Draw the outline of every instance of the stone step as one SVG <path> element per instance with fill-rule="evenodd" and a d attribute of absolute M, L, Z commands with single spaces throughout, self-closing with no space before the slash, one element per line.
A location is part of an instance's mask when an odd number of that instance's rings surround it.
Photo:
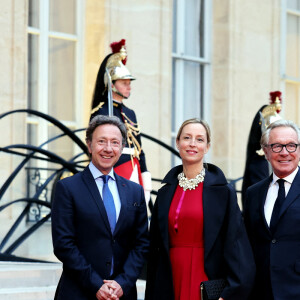
<path fill-rule="evenodd" d="M 62 271 L 62 267 L 60 263 L 32 263 L 10 262 L 0 262 L 0 292 L 2 289 L 21 288 L 36 288 L 41 287 L 56 286 Z"/>
<path fill-rule="evenodd" d="M 31 263 L 9 262 L 0 262 L 0 300 L 53 300 L 55 292 L 62 270 L 62 265 L 59 263 Z M 137 283 L 138 300 L 144 300 L 145 280 L 138 280 Z"/>
<path fill-rule="evenodd" d="M 0 299 L 3 300 L 17 300 L 15 299 L 22 300 L 53 300 L 55 295 L 56 285 L 55 286 L 39 287 L 32 287 L 28 288 L 24 287 L 20 288 L 0 288 Z"/>
<path fill-rule="evenodd" d="M 33 263 L 11 262 L 0 262 L 0 300 L 17 300 L 53 300 L 54 298 L 56 288 L 62 269 L 62 265 L 59 263 Z"/>

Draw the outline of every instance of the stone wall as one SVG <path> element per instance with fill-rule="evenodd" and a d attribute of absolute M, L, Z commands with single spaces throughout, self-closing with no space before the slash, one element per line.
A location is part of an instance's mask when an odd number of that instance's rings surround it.
<path fill-rule="evenodd" d="M 244 168 L 247 142 L 250 127 L 255 114 L 261 106 L 269 103 L 269 91 L 282 89 L 279 71 L 280 53 L 280 0 L 263 0 L 244 1 L 214 0 L 213 4 L 212 53 L 212 109 L 211 113 L 212 143 L 210 161 L 220 166 L 228 177 L 235 178 L 242 176 Z M 168 144 L 171 140 L 172 22 L 172 0 L 142 1 L 138 0 L 106 1 L 85 0 L 84 19 L 83 106 L 82 126 L 86 126 L 89 119 L 92 95 L 99 66 L 103 59 L 110 52 L 109 43 L 125 38 L 128 54 L 127 66 L 137 80 L 132 83 L 132 96 L 124 103 L 135 110 L 142 132 L 151 135 Z M 1 102 L 0 113 L 14 109 L 27 107 L 27 1 L 10 0 L 2 3 L 0 14 L 0 61 L 2 69 L 0 76 L 0 84 Z M 50 228 L 49 223 L 17 251 L 19 255 L 28 255 L 32 257 L 53 259 Z M 1 146 L 25 142 L 26 135 L 25 114 L 18 114 L 1 120 Z M 143 139 L 143 147 L 146 154 L 148 168 L 154 177 L 162 178 L 170 168 L 171 162 L 169 153 L 147 140 Z M 21 159 L 0 153 L 0 186 Z M 14 188 L 7 193 L 1 203 L 24 196 L 24 173 L 14 184 Z M 18 214 L 22 206 L 13 210 L 7 209 L 5 214 L 0 214 L 0 223 L 7 225 Z M 0 236 L 2 239 L 5 226 L 0 225 Z M 39 246 L 31 247 L 35 242 Z M 23 230 L 28 225 L 23 224 Z"/>
<path fill-rule="evenodd" d="M 255 115 L 262 105 L 269 104 L 269 92 L 282 89 L 279 72 L 280 56 L 280 0 L 271 0 L 261 1 L 257 0 L 249 1 L 231 1 L 215 0 L 214 4 L 213 17 L 213 65 L 212 84 L 213 106 L 212 112 L 213 132 L 213 153 L 212 157 L 215 163 L 221 167 L 229 178 L 235 178 L 243 176 L 245 162 L 247 141 L 251 125 Z"/>

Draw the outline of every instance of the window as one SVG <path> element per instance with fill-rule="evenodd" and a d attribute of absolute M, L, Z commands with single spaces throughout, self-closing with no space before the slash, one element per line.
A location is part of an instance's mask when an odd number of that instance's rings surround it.
<path fill-rule="evenodd" d="M 203 0 L 193 0 L 189 1 L 179 0 L 174 0 L 173 5 L 173 47 L 172 60 L 173 75 L 172 82 L 172 128 L 173 146 L 175 143 L 175 139 L 177 130 L 184 120 L 195 117 L 204 119 L 209 121 L 210 104 L 210 50 L 211 38 L 210 33 L 211 23 L 211 1 Z"/>
<path fill-rule="evenodd" d="M 81 64 L 82 60 L 82 19 L 83 5 L 84 1 L 76 0 L 29 0 L 28 35 L 28 108 L 34 109 L 47 114 L 59 120 L 72 129 L 78 128 L 79 124 L 81 123 L 80 108 L 82 102 L 81 91 L 82 79 L 81 81 L 82 68 Z M 40 145 L 53 136 L 61 133 L 48 123 L 34 116 L 28 116 L 27 121 L 28 143 L 35 145 Z M 67 140 L 49 144 L 44 148 L 48 149 L 65 158 L 70 158 L 73 154 L 74 150 L 71 141 Z"/>
<path fill-rule="evenodd" d="M 82 102 L 81 90 L 82 82 L 82 27 L 83 6 L 84 0 L 29 0 L 28 5 L 29 10 L 28 15 L 28 108 L 47 114 L 63 123 L 71 129 L 79 129 L 82 119 L 80 113 Z M 55 136 L 60 135 L 61 131 L 48 122 L 31 114 L 27 119 L 27 143 L 38 147 Z M 27 168 L 27 196 L 31 197 L 37 189 L 53 172 L 53 168 L 58 169 L 58 165 L 44 161 L 31 159 Z M 73 142 L 66 136 L 43 146 L 42 148 L 50 151 L 63 158 L 68 160 L 72 158 L 77 150 Z M 42 215 L 47 214 L 48 209 L 44 208 L 41 212 L 36 205 L 32 205 L 26 221 L 38 221 Z M 50 193 L 45 192 L 40 196 L 40 200 L 50 201 Z"/>
<path fill-rule="evenodd" d="M 284 103 L 285 117 L 299 124 L 300 122 L 300 47 L 300 0 L 282 0 L 282 13 L 283 11 L 282 20 L 282 38 L 281 69 L 281 76 L 286 84 L 284 86 L 286 103 Z"/>

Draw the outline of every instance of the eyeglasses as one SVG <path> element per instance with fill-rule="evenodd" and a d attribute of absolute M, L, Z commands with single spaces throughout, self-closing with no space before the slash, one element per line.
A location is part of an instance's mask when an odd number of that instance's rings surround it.
<path fill-rule="evenodd" d="M 283 150 L 284 146 L 288 152 L 291 153 L 295 152 L 297 149 L 297 148 L 300 144 L 296 144 L 292 143 L 286 144 L 275 143 L 275 144 L 266 145 L 266 146 L 271 148 L 274 153 L 279 153 Z"/>

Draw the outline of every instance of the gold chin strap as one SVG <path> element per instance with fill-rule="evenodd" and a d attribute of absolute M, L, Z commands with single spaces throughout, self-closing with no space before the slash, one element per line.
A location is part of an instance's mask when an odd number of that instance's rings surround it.
<path fill-rule="evenodd" d="M 140 129 L 138 124 L 133 122 L 122 112 L 121 114 L 123 115 L 125 122 L 126 123 L 124 123 L 127 130 L 127 141 L 129 148 L 132 148 L 133 146 L 134 152 L 133 156 L 132 154 L 131 157 L 132 167 L 134 168 L 133 158 L 136 157 L 139 161 L 140 157 L 139 156 L 142 150 L 140 145 L 136 138 L 136 136 L 140 133 Z"/>

